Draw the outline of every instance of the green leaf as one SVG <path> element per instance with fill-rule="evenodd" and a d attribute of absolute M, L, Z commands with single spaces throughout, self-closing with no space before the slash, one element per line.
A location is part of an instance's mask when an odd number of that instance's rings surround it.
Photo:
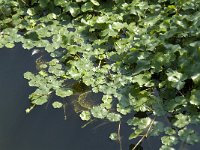
<path fill-rule="evenodd" d="M 16 45 L 13 43 L 7 43 L 4 45 L 8 48 L 12 48 Z"/>
<path fill-rule="evenodd" d="M 89 2 L 87 2 L 83 4 L 81 8 L 82 12 L 92 11 L 93 9 L 93 5 L 94 7 L 93 3 Z"/>
<path fill-rule="evenodd" d="M 147 60 L 139 60 L 138 59 L 137 64 L 134 70 L 134 74 L 138 74 L 142 72 L 143 71 L 149 70 L 150 68 L 150 62 Z"/>
<path fill-rule="evenodd" d="M 175 150 L 173 147 L 165 145 L 162 145 L 160 149 L 158 150 Z"/>
<path fill-rule="evenodd" d="M 106 29 L 102 31 L 102 36 L 109 36 L 114 37 L 118 35 L 119 34 L 115 31 L 113 29 L 111 25 L 109 25 L 107 29 L 106 27 Z"/>
<path fill-rule="evenodd" d="M 155 121 L 152 128 L 150 135 L 153 136 L 158 136 L 163 133 L 164 129 L 164 124 L 161 122 Z"/>
<path fill-rule="evenodd" d="M 110 104 L 112 101 L 112 96 L 110 95 L 103 95 L 102 100 L 105 104 L 106 103 Z"/>
<path fill-rule="evenodd" d="M 73 95 L 73 91 L 71 89 L 59 88 L 60 89 L 56 89 L 56 95 L 63 98 L 69 96 Z"/>
<path fill-rule="evenodd" d="M 180 82 L 178 81 L 182 78 L 182 74 L 176 71 L 174 71 L 170 70 L 170 73 L 168 70 L 167 76 L 168 74 L 168 80 L 174 82 Z"/>
<path fill-rule="evenodd" d="M 141 87 L 150 81 L 151 75 L 146 73 L 147 74 L 140 74 L 133 77 L 132 80 L 133 83 L 138 83 L 140 87 Z"/>
<path fill-rule="evenodd" d="M 39 3 L 42 8 L 47 7 L 48 4 L 50 0 L 39 0 Z"/>
<path fill-rule="evenodd" d="M 48 96 L 46 95 L 42 96 L 37 98 L 38 99 L 34 98 L 32 101 L 32 103 L 38 105 L 42 105 L 48 101 Z"/>
<path fill-rule="evenodd" d="M 119 31 L 125 27 L 125 25 L 123 23 L 119 22 L 114 22 L 112 25 L 113 29 L 117 30 L 118 31 Z"/>
<path fill-rule="evenodd" d="M 106 23 L 108 20 L 109 19 L 108 16 L 101 16 L 97 18 L 96 22 L 99 23 Z"/>
<path fill-rule="evenodd" d="M 86 120 L 87 121 L 91 119 L 91 115 L 89 111 L 82 111 L 82 114 L 81 112 L 80 116 L 82 120 Z"/>
<path fill-rule="evenodd" d="M 64 105 L 60 102 L 56 101 L 52 103 L 53 108 L 60 108 Z"/>
<path fill-rule="evenodd" d="M 34 78 L 34 74 L 33 74 L 30 72 L 26 72 L 25 74 L 24 72 L 24 77 L 25 79 L 30 80 L 33 78 Z"/>
<path fill-rule="evenodd" d="M 191 129 L 183 128 L 185 129 L 179 130 L 178 134 L 180 138 L 182 141 L 187 143 L 188 144 L 193 144 L 199 142 L 200 138 L 199 137 L 195 131 Z"/>
<path fill-rule="evenodd" d="M 105 107 L 99 106 L 94 106 L 91 110 L 91 114 L 96 118 L 103 119 L 107 116 L 108 112 L 109 111 L 104 108 Z"/>
<path fill-rule="evenodd" d="M 148 117 L 144 118 L 138 118 L 134 117 L 133 119 L 130 119 L 127 121 L 128 125 L 134 126 L 138 126 L 138 128 L 143 130 L 146 129 L 147 129 L 147 128 L 150 124 L 152 120 L 152 119 Z"/>
<path fill-rule="evenodd" d="M 174 87 L 178 90 L 181 90 L 184 86 L 185 82 L 184 81 L 187 77 L 183 75 L 184 74 L 177 72 L 179 71 L 174 71 L 170 69 L 168 69 L 168 74 L 167 72 L 168 80 L 172 82 L 172 87 Z"/>
<path fill-rule="evenodd" d="M 35 10 L 33 8 L 29 8 L 27 11 L 27 14 L 31 16 L 35 15 Z"/>
<path fill-rule="evenodd" d="M 187 99 L 186 98 L 181 96 L 177 96 L 176 98 L 175 96 L 175 99 L 170 100 L 166 102 L 165 108 L 168 112 L 172 112 L 177 111 L 175 110 L 182 106 L 185 106 L 183 107 L 187 106 Z"/>
<path fill-rule="evenodd" d="M 99 0 L 90 0 L 94 5 L 99 6 L 100 5 L 98 1 Z"/>
<path fill-rule="evenodd" d="M 56 5 L 65 6 L 66 2 L 67 4 L 66 0 L 54 0 L 54 4 Z"/>
<path fill-rule="evenodd" d="M 143 131 L 144 130 L 138 129 L 136 130 L 132 133 L 129 135 L 129 140 L 131 140 L 137 138 L 137 137 L 142 135 Z"/>
<path fill-rule="evenodd" d="M 86 2 L 88 0 L 76 0 L 76 2 Z"/>
<path fill-rule="evenodd" d="M 39 72 L 40 75 L 44 77 L 48 76 L 48 73 L 42 70 Z"/>
<path fill-rule="evenodd" d="M 74 17 L 75 17 L 80 13 L 80 9 L 78 5 L 75 3 L 74 3 L 70 5 L 69 10 L 70 14 Z"/>
<path fill-rule="evenodd" d="M 186 115 L 180 114 L 179 114 L 175 116 L 177 120 L 174 122 L 174 126 L 179 127 L 177 128 L 181 128 L 184 127 L 190 123 L 190 117 Z"/>
<path fill-rule="evenodd" d="M 47 15 L 47 18 L 52 19 L 50 20 L 55 19 L 57 18 L 57 15 L 54 13 L 51 13 Z"/>
<path fill-rule="evenodd" d="M 194 83 L 196 84 L 200 82 L 200 73 L 199 73 L 197 74 L 196 74 L 191 77 Z"/>
<path fill-rule="evenodd" d="M 48 63 L 50 66 L 54 66 L 58 64 L 59 62 L 59 60 L 57 59 L 53 59 Z"/>
<path fill-rule="evenodd" d="M 199 106 L 200 104 L 200 90 L 193 89 L 191 92 L 190 101 L 191 104 Z"/>
<path fill-rule="evenodd" d="M 131 107 L 123 107 L 122 105 L 118 104 L 117 105 L 117 112 L 122 113 L 120 114 L 126 115 L 131 112 L 132 108 L 131 110 Z"/>
<path fill-rule="evenodd" d="M 176 145 L 178 142 L 177 138 L 174 136 L 163 136 L 161 139 L 162 143 L 165 145 L 169 146 Z"/>
<path fill-rule="evenodd" d="M 164 132 L 165 130 L 165 134 L 170 135 L 176 134 L 176 131 L 170 127 L 165 127 Z"/>
<path fill-rule="evenodd" d="M 108 113 L 106 117 L 108 117 L 106 118 L 112 122 L 116 122 L 120 121 L 121 117 L 121 115 L 114 113 Z"/>
<path fill-rule="evenodd" d="M 158 116 L 162 116 L 166 115 L 166 112 L 163 106 L 162 100 L 163 101 L 160 97 L 153 97 L 154 102 L 152 107 L 153 109 L 153 113 Z"/>
<path fill-rule="evenodd" d="M 111 133 L 109 137 L 111 140 L 115 141 L 119 138 L 118 137 L 117 133 L 113 132 L 115 133 Z"/>

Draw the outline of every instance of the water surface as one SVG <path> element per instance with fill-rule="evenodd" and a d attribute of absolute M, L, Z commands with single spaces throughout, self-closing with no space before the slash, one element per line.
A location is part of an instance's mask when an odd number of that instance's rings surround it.
<path fill-rule="evenodd" d="M 47 109 L 43 106 L 39 107 L 35 109 L 29 114 L 25 114 L 25 109 L 30 106 L 28 96 L 34 89 L 28 86 L 27 80 L 23 79 L 23 73 L 27 71 L 35 71 L 35 62 L 36 56 L 31 56 L 31 52 L 24 50 L 19 46 L 18 46 L 13 49 L 8 49 L 4 48 L 0 49 L 0 96 L 1 94 L 0 103 L 0 149 L 3 150 L 104 150 L 115 150 L 119 148 L 118 144 L 107 139 L 109 132 L 110 128 L 112 128 L 112 125 L 108 125 L 104 128 L 92 129 L 89 126 L 83 129 L 80 128 L 83 124 L 78 116 L 74 114 L 69 114 L 68 119 L 65 121 L 63 117 L 63 111 L 54 109 L 49 105 Z"/>
<path fill-rule="evenodd" d="M 84 124 L 76 114 L 71 111 L 67 111 L 67 120 L 64 120 L 63 110 L 52 109 L 51 105 L 38 107 L 33 110 L 30 114 L 25 114 L 25 109 L 30 106 L 28 95 L 35 89 L 28 86 L 28 82 L 23 77 L 23 73 L 27 71 L 35 72 L 35 61 L 39 56 L 31 56 L 31 52 L 22 48 L 22 47 L 18 45 L 13 49 L 8 49 L 4 48 L 0 49 L 0 125 L 0 150 L 119 150 L 119 145 L 117 142 L 113 142 L 108 139 L 109 133 L 117 130 L 117 124 L 110 123 L 100 124 L 103 122 L 95 122 L 82 129 L 81 126 Z M 159 138 L 153 137 L 145 140 L 142 144 L 144 150 L 158 150 L 161 144 Z M 134 141 L 128 141 L 128 136 L 131 132 L 124 124 L 121 129 L 122 142 L 123 150 L 129 150 L 130 143 L 136 143 L 138 139 Z M 192 147 L 184 147 L 184 150 L 197 150 L 199 145 L 196 145 Z"/>

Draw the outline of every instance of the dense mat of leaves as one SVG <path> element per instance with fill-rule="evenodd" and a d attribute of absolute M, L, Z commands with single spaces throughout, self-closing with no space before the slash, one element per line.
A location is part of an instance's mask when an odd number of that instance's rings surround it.
<path fill-rule="evenodd" d="M 15 43 L 21 42 L 25 49 L 30 49 L 37 48 L 44 49 L 53 57 L 51 61 L 39 64 L 39 69 L 38 73 L 27 72 L 23 76 L 29 80 L 29 85 L 36 87 L 36 91 L 29 96 L 33 106 L 37 105 L 41 105 L 47 102 L 50 94 L 54 93 L 61 98 L 69 97 L 75 93 L 74 89 L 66 84 L 71 79 L 86 85 L 95 93 L 102 93 L 103 95 L 101 103 L 83 111 L 80 115 L 83 120 L 89 120 L 93 118 L 106 119 L 117 122 L 127 122 L 133 130 L 130 139 L 136 138 L 145 132 L 153 121 L 150 131 L 150 136 L 157 136 L 161 135 L 162 150 L 174 150 L 173 146 L 182 141 L 183 143 L 192 144 L 199 142 L 199 138 L 195 131 L 192 127 L 200 123 L 200 37 L 200 1 L 196 0 L 80 0 L 22 0 L 14 1 L 0 0 L 0 47 L 14 48 Z M 53 107 L 58 108 L 62 108 L 62 102 L 53 102 Z M 136 115 L 142 112 L 145 113 L 145 117 L 141 118 Z M 126 116 L 132 117 L 126 121 Z M 26 111 L 28 112 L 34 107 L 31 107 Z"/>

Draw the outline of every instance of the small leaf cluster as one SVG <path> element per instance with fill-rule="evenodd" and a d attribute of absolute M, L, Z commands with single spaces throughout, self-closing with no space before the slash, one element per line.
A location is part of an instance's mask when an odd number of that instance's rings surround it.
<path fill-rule="evenodd" d="M 64 98 L 73 95 L 73 89 L 66 86 L 65 81 L 66 76 L 64 76 L 64 71 L 62 70 L 62 66 L 57 59 L 52 59 L 52 60 L 45 64 L 44 63 L 39 66 L 42 69 L 37 73 L 39 74 L 34 74 L 30 72 L 26 72 L 24 75 L 24 78 L 28 80 L 29 80 L 29 86 L 32 86 L 38 88 L 33 93 L 29 95 L 29 99 L 30 99 L 32 104 L 35 105 L 41 105 L 47 102 L 50 95 L 54 92 L 59 97 Z M 56 102 L 52 104 L 54 108 L 60 108 L 61 106 L 60 102 Z"/>

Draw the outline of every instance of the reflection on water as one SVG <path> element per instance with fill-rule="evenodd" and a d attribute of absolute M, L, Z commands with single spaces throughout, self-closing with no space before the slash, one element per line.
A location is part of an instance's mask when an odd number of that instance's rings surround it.
<path fill-rule="evenodd" d="M 18 46 L 13 49 L 5 49 L 7 48 L 0 49 L 0 93 L 1 97 L 0 102 L 0 150 L 119 150 L 119 144 L 108 139 L 110 132 L 115 132 L 117 129 L 117 124 L 95 121 L 91 123 L 82 129 L 81 126 L 85 125 L 80 119 L 77 114 L 73 113 L 68 106 L 64 113 L 62 109 L 58 110 L 54 109 L 50 105 L 45 109 L 46 106 L 36 107 L 30 114 L 26 115 L 25 110 L 29 105 L 28 95 L 35 89 L 28 87 L 27 81 L 23 77 L 23 73 L 27 71 L 36 71 L 35 64 L 36 56 L 31 56 L 31 52 L 24 50 L 19 46 Z M 134 141 L 128 141 L 128 136 L 130 132 L 124 124 L 121 128 L 122 142 L 123 150 L 128 150 L 132 148 L 131 142 L 136 144 L 138 139 Z M 142 144 L 144 150 L 158 150 L 160 146 L 160 140 L 155 137 L 143 141 Z M 62 117 L 66 114 L 67 120 Z M 193 149 L 198 149 L 197 144 Z"/>

